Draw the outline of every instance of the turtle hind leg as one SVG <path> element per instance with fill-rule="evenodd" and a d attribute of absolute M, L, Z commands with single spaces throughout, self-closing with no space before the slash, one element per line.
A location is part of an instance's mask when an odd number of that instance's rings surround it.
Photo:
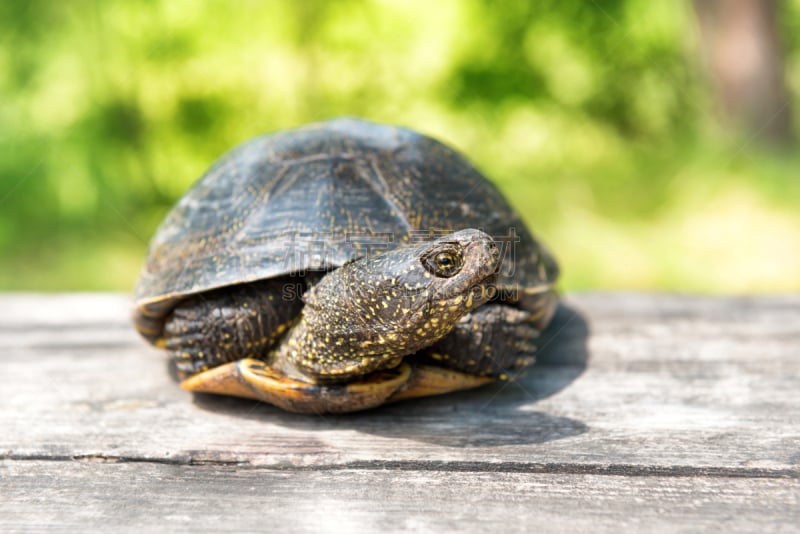
<path fill-rule="evenodd" d="M 504 378 L 533 364 L 537 338 L 541 335 L 531 317 L 531 312 L 504 303 L 489 303 L 466 315 L 447 336 L 414 356 L 414 361 L 449 368 L 472 375 L 500 378 Z"/>
<path fill-rule="evenodd" d="M 299 291 L 286 292 L 286 280 L 276 279 L 223 288 L 191 297 L 181 302 L 166 319 L 164 330 L 164 344 L 171 354 L 170 373 L 178 381 L 226 363 L 248 357 L 260 358 L 272 346 L 303 309 Z"/>

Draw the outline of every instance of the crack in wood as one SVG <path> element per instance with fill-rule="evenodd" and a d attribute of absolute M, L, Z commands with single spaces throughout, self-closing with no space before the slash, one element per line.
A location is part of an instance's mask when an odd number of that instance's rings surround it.
<path fill-rule="evenodd" d="M 98 454 L 70 455 L 28 455 L 6 454 L 0 456 L 0 461 L 37 461 L 103 463 L 147 463 L 182 466 L 206 466 L 229 467 L 275 471 L 380 471 L 454 472 L 471 473 L 511 473 L 653 477 L 675 477 L 800 479 L 800 469 L 784 468 L 703 467 L 682 465 L 652 466 L 629 464 L 506 462 L 500 463 L 465 461 L 355 461 L 335 464 L 313 465 L 298 465 L 287 463 L 268 465 L 254 464 L 246 460 L 228 460 L 208 458 L 196 458 L 189 455 L 164 458 Z"/>

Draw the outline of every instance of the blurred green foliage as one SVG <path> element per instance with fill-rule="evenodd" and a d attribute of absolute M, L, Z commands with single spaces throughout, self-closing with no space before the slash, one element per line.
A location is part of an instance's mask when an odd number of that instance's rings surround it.
<path fill-rule="evenodd" d="M 643 0 L 539 1 L 443 0 L 236 1 L 140 0 L 89 1 L 7 0 L 0 9 L 0 289 L 129 289 L 134 283 L 149 238 L 168 208 L 221 153 L 249 137 L 335 116 L 352 115 L 410 126 L 458 147 L 490 176 L 562 261 L 565 289 L 629 287 L 718 292 L 800 289 L 800 160 L 793 152 L 771 153 L 719 127 L 706 82 L 691 5 Z M 781 18 L 787 45 L 787 79 L 796 102 L 800 84 L 800 1 L 782 4 Z"/>

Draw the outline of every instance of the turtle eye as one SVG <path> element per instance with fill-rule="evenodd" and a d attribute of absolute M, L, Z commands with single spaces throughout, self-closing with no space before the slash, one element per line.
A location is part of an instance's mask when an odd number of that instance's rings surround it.
<path fill-rule="evenodd" d="M 460 271 L 463 265 L 463 256 L 460 251 L 453 248 L 449 248 L 444 250 L 436 250 L 423 259 L 423 264 L 427 270 L 436 276 L 445 278 L 452 277 Z"/>

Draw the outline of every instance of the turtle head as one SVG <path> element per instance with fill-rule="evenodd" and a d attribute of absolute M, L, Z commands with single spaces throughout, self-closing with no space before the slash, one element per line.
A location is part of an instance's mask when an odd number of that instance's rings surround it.
<path fill-rule="evenodd" d="M 375 327 L 390 330 L 429 329 L 428 322 L 441 327 L 431 329 L 437 339 L 449 331 L 462 316 L 486 302 L 492 295 L 500 261 L 500 252 L 494 240 L 482 231 L 469 229 L 459 231 L 433 241 L 391 251 L 354 266 L 352 273 L 357 278 L 372 277 L 373 283 L 364 285 L 363 289 L 372 299 L 379 298 L 381 303 Z M 439 335 L 442 328 L 446 331 Z"/>
<path fill-rule="evenodd" d="M 353 261 L 328 274 L 306 294 L 306 305 L 301 320 L 289 335 L 278 355 L 287 357 L 300 372 L 313 380 L 341 380 L 397 365 L 402 358 L 434 343 L 446 335 L 464 315 L 488 301 L 494 295 L 494 285 L 501 259 L 497 245 L 490 236 L 479 230 L 469 229 L 456 232 L 433 241 L 400 248 Z"/>

